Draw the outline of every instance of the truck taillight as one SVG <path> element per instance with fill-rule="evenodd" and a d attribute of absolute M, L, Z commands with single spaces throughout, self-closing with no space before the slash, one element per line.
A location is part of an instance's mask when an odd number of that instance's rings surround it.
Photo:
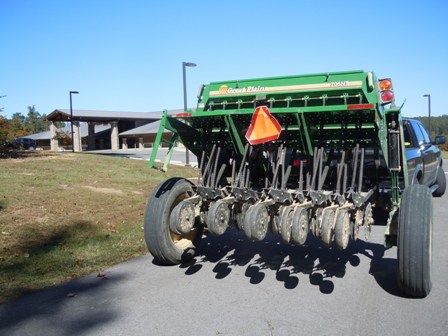
<path fill-rule="evenodd" d="M 381 98 L 383 102 L 384 103 L 388 103 L 392 101 L 394 97 L 394 95 L 393 91 L 389 90 L 386 90 L 381 92 Z"/>
<path fill-rule="evenodd" d="M 384 79 L 380 81 L 380 86 L 381 90 L 391 90 L 392 88 L 392 83 L 390 79 Z"/>
<path fill-rule="evenodd" d="M 387 79 L 383 79 L 379 80 L 380 93 L 383 106 L 385 104 L 392 103 L 394 100 L 394 95 L 392 82 L 390 78 L 385 78 Z"/>

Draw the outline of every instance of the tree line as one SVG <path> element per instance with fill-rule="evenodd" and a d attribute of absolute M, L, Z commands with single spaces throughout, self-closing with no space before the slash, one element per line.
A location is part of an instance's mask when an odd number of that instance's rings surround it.
<path fill-rule="evenodd" d="M 21 137 L 37 133 L 44 132 L 49 130 L 50 122 L 46 121 L 46 114 L 40 114 L 34 106 L 28 106 L 28 112 L 25 116 L 20 113 L 14 113 L 10 120 L 1 115 L 3 108 L 0 108 L 0 157 L 10 157 L 14 152 L 10 145 L 12 140 L 17 137 Z M 64 122 L 56 123 L 56 127 L 64 127 Z M 5 96 L 0 96 L 1 99 Z"/>
<path fill-rule="evenodd" d="M 438 135 L 443 135 L 448 138 L 448 115 L 444 115 L 440 116 L 430 117 L 430 131 L 431 139 L 433 139 Z M 418 117 L 412 118 L 419 120 L 425 127 L 429 132 L 429 119 L 426 115 L 425 117 Z"/>
<path fill-rule="evenodd" d="M 46 121 L 46 114 L 40 114 L 34 106 L 28 106 L 28 112 L 26 116 L 25 116 L 18 112 L 13 114 L 10 120 L 3 117 L 3 123 L 2 128 L 7 134 L 8 138 L 20 137 L 28 135 L 47 131 L 49 130 L 50 122 Z M 57 125 L 57 127 L 63 126 L 65 123 L 60 123 L 63 125 Z"/>

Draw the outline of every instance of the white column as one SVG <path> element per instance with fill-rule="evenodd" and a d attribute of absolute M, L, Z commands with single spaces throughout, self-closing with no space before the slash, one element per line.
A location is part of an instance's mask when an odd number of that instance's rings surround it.
<path fill-rule="evenodd" d="M 142 149 L 144 148 L 144 144 L 143 137 L 139 137 L 139 148 Z"/>
<path fill-rule="evenodd" d="M 73 122 L 73 128 L 74 132 L 73 137 L 74 148 L 74 152 L 82 152 L 81 137 L 80 127 L 80 123 L 77 121 L 75 122 Z"/>
<path fill-rule="evenodd" d="M 122 138 L 122 149 L 128 149 L 127 138 Z"/>
<path fill-rule="evenodd" d="M 57 134 L 57 129 L 53 121 L 50 126 L 50 132 L 51 136 L 50 143 L 50 150 L 53 151 L 58 151 L 59 149 L 59 141 L 55 139 L 54 139 Z"/>
<path fill-rule="evenodd" d="M 118 126 L 118 122 L 116 121 L 112 122 L 111 123 L 111 149 L 114 150 L 118 150 L 119 148 L 119 143 Z"/>

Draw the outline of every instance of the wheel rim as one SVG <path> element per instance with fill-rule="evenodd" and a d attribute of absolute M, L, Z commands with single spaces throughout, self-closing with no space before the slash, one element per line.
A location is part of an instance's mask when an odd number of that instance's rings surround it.
<path fill-rule="evenodd" d="M 190 247 L 190 246 L 194 246 L 194 241 L 196 240 L 198 232 L 197 228 L 193 228 L 190 232 L 182 234 L 178 234 L 169 229 L 169 234 L 174 245 L 178 248 L 182 250 L 184 250 Z M 170 213 L 173 211 L 174 207 L 178 205 L 180 202 L 189 197 L 186 193 L 183 193 L 176 198 L 172 205 L 170 209 Z"/>
<path fill-rule="evenodd" d="M 263 205 L 259 204 L 257 205 L 256 205 L 253 211 L 252 215 L 254 219 L 251 225 L 252 225 L 251 229 L 252 239 L 257 240 L 261 240 L 265 238 L 267 231 L 269 223 L 269 214 L 267 208 Z"/>
<path fill-rule="evenodd" d="M 207 223 L 209 231 L 214 235 L 221 235 L 227 230 L 230 219 L 230 210 L 228 205 L 221 200 L 216 201 L 209 209 L 207 217 Z"/>
<path fill-rule="evenodd" d="M 173 209 L 170 215 L 170 230 L 178 234 L 189 233 L 194 226 L 196 217 L 195 214 L 195 208 L 193 203 L 186 201 L 180 201 Z"/>

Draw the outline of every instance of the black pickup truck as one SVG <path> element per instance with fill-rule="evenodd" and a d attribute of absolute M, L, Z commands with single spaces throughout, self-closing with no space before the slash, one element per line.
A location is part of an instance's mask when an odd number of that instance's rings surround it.
<path fill-rule="evenodd" d="M 445 136 L 436 136 L 435 141 L 431 142 L 430 136 L 425 128 L 418 120 L 410 119 L 403 119 L 403 127 L 409 180 L 410 184 L 422 184 L 427 186 L 431 189 L 433 196 L 440 197 L 445 193 L 446 185 L 446 178 L 445 173 L 442 167 L 443 159 L 440 149 L 435 145 L 440 145 L 445 143 Z"/>

